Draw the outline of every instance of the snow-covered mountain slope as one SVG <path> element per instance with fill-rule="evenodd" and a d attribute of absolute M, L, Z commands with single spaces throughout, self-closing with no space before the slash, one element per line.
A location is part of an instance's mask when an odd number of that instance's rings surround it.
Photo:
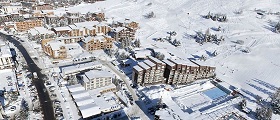
<path fill-rule="evenodd" d="M 272 24 L 279 21 L 279 16 L 275 15 L 265 15 L 262 18 L 255 10 L 259 9 L 271 13 L 280 12 L 280 0 L 192 0 L 108 0 L 103 2 L 99 2 L 92 4 L 82 4 L 74 7 L 66 8 L 69 11 L 85 13 L 89 11 L 104 11 L 107 18 L 115 20 L 121 20 L 127 18 L 140 23 L 140 28 L 137 32 L 137 36 L 141 41 L 143 47 L 155 47 L 165 49 L 180 58 L 185 59 L 203 55 L 209 58 L 204 62 L 217 67 L 217 76 L 223 80 L 240 88 L 246 92 L 249 96 L 254 97 L 257 95 L 267 98 L 270 94 L 274 92 L 275 88 L 280 86 L 280 39 L 280 34 L 274 33 Z M 211 33 L 226 37 L 225 41 L 220 45 L 209 43 L 200 46 L 190 35 L 194 35 L 198 31 L 204 32 L 209 28 Z M 179 47 L 175 47 L 167 42 L 157 42 L 152 39 L 167 36 L 168 31 L 177 31 L 177 38 L 183 44 Z M 202 15 L 208 14 L 208 12 L 226 14 L 228 18 L 228 22 L 218 22 L 203 18 Z M 143 16 L 150 12 L 156 13 L 154 18 L 147 19 Z M 218 54 L 215 58 L 207 55 L 216 50 Z M 244 53 L 240 51 L 245 48 L 250 49 L 251 53 Z M 233 42 L 237 40 L 243 40 L 244 44 L 240 45 Z M 216 28 L 221 25 L 222 31 L 214 31 L 211 28 Z M 61 14 L 66 9 L 58 9 L 55 14 Z M 234 14 L 238 11 L 242 11 L 242 14 Z"/>

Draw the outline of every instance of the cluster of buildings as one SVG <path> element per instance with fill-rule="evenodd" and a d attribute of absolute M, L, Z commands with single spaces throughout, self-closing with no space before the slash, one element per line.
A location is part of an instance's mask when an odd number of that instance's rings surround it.
<path fill-rule="evenodd" d="M 132 79 L 136 84 L 143 85 L 162 84 L 166 84 L 175 85 L 184 84 L 192 82 L 196 80 L 213 77 L 215 74 L 215 67 L 204 65 L 195 61 L 174 59 L 166 59 L 162 61 L 150 56 L 148 59 L 143 62 L 137 63 L 139 64 L 133 67 Z"/>
<path fill-rule="evenodd" d="M 0 75 L 2 79 L 1 78 L 0 87 L 0 119 L 4 119 L 5 118 L 1 115 L 5 115 L 4 109 L 2 108 L 6 108 L 6 107 L 9 102 L 10 104 L 13 99 L 11 95 L 9 94 L 13 94 L 17 95 L 19 89 L 18 88 L 18 82 L 17 80 L 19 75 L 21 74 L 16 73 L 15 61 L 14 60 L 16 56 L 15 50 L 9 47 L 6 43 L 1 40 L 0 41 Z"/>
<path fill-rule="evenodd" d="M 123 110 L 118 100 L 117 96 L 112 92 L 117 92 L 116 86 L 114 83 L 114 78 L 115 78 L 114 74 L 101 68 L 103 66 L 98 62 L 87 62 L 85 63 L 81 63 L 69 66 L 64 66 L 60 67 L 60 72 L 59 76 L 64 79 L 62 80 L 68 82 L 67 87 L 70 94 L 79 112 L 83 119 L 97 119 L 110 118 L 113 116 L 119 116 L 123 114 Z"/>
<path fill-rule="evenodd" d="M 27 34 L 29 40 L 36 41 L 41 44 L 44 53 L 54 59 L 67 59 L 69 58 L 76 59 L 75 56 L 82 56 L 83 56 L 89 52 L 93 52 L 95 50 L 109 49 L 113 47 L 113 41 L 122 41 L 123 39 L 127 39 L 134 40 L 136 31 L 139 27 L 137 23 L 128 19 L 121 21 L 111 21 L 106 19 L 104 13 L 100 12 L 90 12 L 86 13 L 74 12 L 66 11 L 65 14 L 59 15 L 55 15 L 54 12 L 55 8 L 53 4 L 47 2 L 47 1 L 36 2 L 28 1 L 30 2 L 14 3 L 8 3 L 4 2 L 0 3 L 3 7 L 0 11 L 5 11 L 0 14 L 0 18 L 3 22 L 0 28 L 10 33 L 16 34 L 20 33 Z M 86 2 L 97 2 L 95 0 L 85 1 Z M 79 55 L 77 51 L 82 51 Z M 80 45 L 81 47 L 76 46 Z M 75 55 L 71 54 L 75 53 Z M 79 49 L 82 48 L 83 50 Z"/>

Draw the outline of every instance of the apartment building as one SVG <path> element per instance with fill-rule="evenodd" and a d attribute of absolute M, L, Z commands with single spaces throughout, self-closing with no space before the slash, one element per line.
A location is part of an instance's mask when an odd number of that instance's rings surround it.
<path fill-rule="evenodd" d="M 14 68 L 14 63 L 12 57 L 12 55 L 10 49 L 6 44 L 5 46 L 5 43 L 1 41 L 0 46 L 0 69 L 9 69 Z"/>
<path fill-rule="evenodd" d="M 61 42 L 52 41 L 48 41 L 50 42 L 42 43 L 42 45 L 43 51 L 49 56 L 55 59 L 63 59 L 67 58 L 67 50 L 65 44 Z"/>
<path fill-rule="evenodd" d="M 66 12 L 66 16 L 68 23 L 68 25 L 71 25 L 75 23 L 78 23 L 83 21 L 80 17 L 80 13 L 78 12 Z"/>
<path fill-rule="evenodd" d="M 70 35 L 72 29 L 68 26 L 64 26 L 66 27 L 57 27 L 50 29 L 55 32 L 55 33 L 58 37 L 63 36 L 65 37 L 70 36 Z"/>
<path fill-rule="evenodd" d="M 153 63 L 155 64 L 154 75 L 155 76 L 154 81 L 156 83 L 165 83 L 165 79 L 166 80 L 163 75 L 165 70 L 166 64 L 158 59 L 154 57 L 150 56 L 149 55 L 148 60 L 149 60 Z"/>
<path fill-rule="evenodd" d="M 46 24 L 51 25 L 55 24 L 53 25 L 56 25 L 59 21 L 60 19 L 61 18 L 55 15 L 46 15 L 45 18 Z"/>
<path fill-rule="evenodd" d="M 92 21 L 89 21 L 85 22 L 73 23 L 73 25 L 71 25 L 63 27 L 56 27 L 51 29 L 56 33 L 57 36 L 96 36 L 98 34 L 104 34 L 104 35 L 108 33 L 111 29 L 108 25 L 103 22 Z"/>
<path fill-rule="evenodd" d="M 114 39 L 117 41 L 122 41 L 122 40 L 127 38 L 131 40 L 134 40 L 135 38 L 135 33 L 136 31 L 131 28 L 127 27 L 117 27 L 119 28 L 115 28 L 114 31 Z"/>
<path fill-rule="evenodd" d="M 26 21 L 20 22 L 16 22 L 15 25 L 15 29 L 20 32 L 26 31 L 32 28 L 37 27 L 41 27 L 42 25 L 42 21 L 40 20 L 28 20 Z"/>
<path fill-rule="evenodd" d="M 43 27 L 34 27 L 27 31 L 29 40 L 38 41 L 45 39 L 49 39 L 57 37 L 56 36 L 54 32 Z"/>
<path fill-rule="evenodd" d="M 199 70 L 198 71 L 200 74 L 197 75 L 197 78 L 202 78 L 200 79 L 205 78 L 209 78 L 215 76 L 215 73 L 216 67 L 207 65 L 201 61 L 190 61 L 199 66 Z"/>
<path fill-rule="evenodd" d="M 24 20 L 23 16 L 19 15 L 19 13 L 12 13 L 10 14 L 1 14 L 0 16 L 0 20 L 1 18 L 2 22 L 12 22 L 10 21 L 18 22 Z"/>
<path fill-rule="evenodd" d="M 153 57 L 149 57 L 148 60 L 143 61 L 145 62 L 141 62 L 137 65 L 133 67 L 133 73 L 132 77 L 134 82 L 138 84 L 145 85 L 156 84 L 165 83 L 165 79 L 163 75 L 165 68 L 165 63 Z"/>
<path fill-rule="evenodd" d="M 110 30 L 111 32 L 111 28 L 104 22 L 92 21 L 88 21 L 86 22 L 74 23 L 75 26 L 80 29 L 84 29 L 86 35 L 94 35 L 102 33 L 103 34 L 107 34 Z"/>
<path fill-rule="evenodd" d="M 82 86 L 85 87 L 86 90 L 90 90 L 102 87 L 108 86 L 112 84 L 112 82 L 113 74 L 107 71 L 91 70 L 87 72 L 85 72 L 85 73 L 82 77 Z"/>
<path fill-rule="evenodd" d="M 31 9 L 36 10 L 53 10 L 53 6 L 49 4 L 45 3 L 40 3 L 31 7 L 33 8 Z"/>
<path fill-rule="evenodd" d="M 148 57 L 148 60 L 146 60 L 133 67 L 132 80 L 136 83 L 142 85 L 160 84 L 160 83 L 173 85 L 174 84 L 176 85 L 189 83 L 199 79 L 203 79 L 213 77 L 215 74 L 215 67 L 208 66 L 206 65 L 202 65 L 202 63 L 197 63 L 193 61 L 187 60 L 172 59 L 168 59 L 161 61 L 156 58 L 152 57 Z"/>
<path fill-rule="evenodd" d="M 102 35 L 93 36 L 89 36 L 85 38 L 86 39 L 82 41 L 82 45 L 85 50 L 90 51 L 98 50 L 108 48 L 112 48 L 113 40 L 111 37 L 104 35 L 100 34 Z"/>
<path fill-rule="evenodd" d="M 66 37 L 61 37 L 63 36 L 56 38 L 57 41 L 65 43 L 65 44 L 76 43 L 84 39 L 84 36 L 80 36 Z"/>
<path fill-rule="evenodd" d="M 40 19 L 43 20 L 45 19 L 45 16 L 49 15 L 47 16 L 54 15 L 54 12 L 52 11 L 43 11 L 35 10 L 37 11 L 33 11 L 32 16 L 34 18 Z"/>
<path fill-rule="evenodd" d="M 167 78 L 167 84 L 184 84 L 195 81 L 196 80 L 200 78 L 197 76 L 199 73 L 199 66 L 188 60 L 171 59 L 167 59 L 167 60 L 162 61 L 166 63 L 166 68 L 167 68 L 164 74 L 164 77 Z"/>

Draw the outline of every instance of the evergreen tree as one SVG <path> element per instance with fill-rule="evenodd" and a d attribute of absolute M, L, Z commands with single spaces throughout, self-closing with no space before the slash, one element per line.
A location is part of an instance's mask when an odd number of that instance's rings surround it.
<path fill-rule="evenodd" d="M 256 111 L 256 119 L 259 120 L 271 120 L 272 114 L 272 109 L 267 107 L 262 106 L 262 107 L 257 108 Z"/>
<path fill-rule="evenodd" d="M 272 99 L 271 104 L 273 111 L 275 114 L 280 114 L 280 88 L 278 88 L 278 90 L 272 95 Z"/>

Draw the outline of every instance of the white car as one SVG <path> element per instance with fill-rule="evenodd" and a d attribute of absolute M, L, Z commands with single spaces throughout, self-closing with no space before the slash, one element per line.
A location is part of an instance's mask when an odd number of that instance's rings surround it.
<path fill-rule="evenodd" d="M 36 72 L 33 72 L 33 76 L 36 80 L 38 77 Z"/>

